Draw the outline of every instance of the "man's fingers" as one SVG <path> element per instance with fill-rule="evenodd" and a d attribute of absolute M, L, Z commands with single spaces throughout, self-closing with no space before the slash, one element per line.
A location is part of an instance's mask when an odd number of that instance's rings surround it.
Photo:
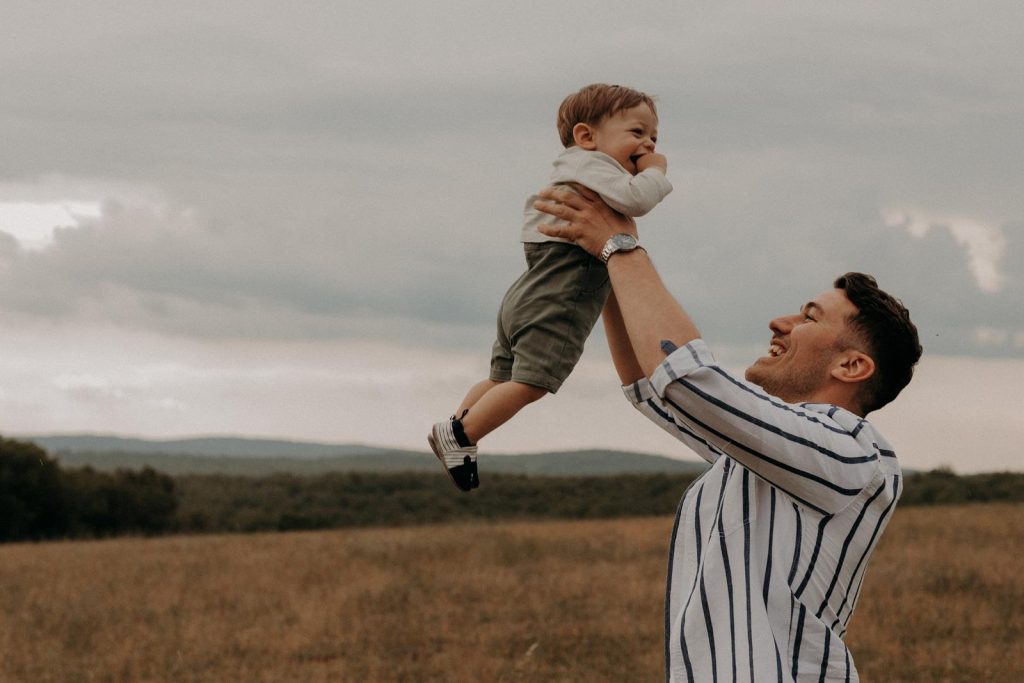
<path fill-rule="evenodd" d="M 587 187 L 573 182 L 573 187 L 577 190 L 578 194 L 591 202 L 597 201 L 600 196 L 598 193 Z"/>
<path fill-rule="evenodd" d="M 571 216 L 575 210 L 566 204 L 555 201 L 538 200 L 534 202 L 533 207 L 539 211 L 562 219 L 571 221 Z"/>
<path fill-rule="evenodd" d="M 546 187 L 539 192 L 539 196 L 543 199 L 556 202 L 570 207 L 574 209 L 582 209 L 588 201 L 579 194 L 570 190 L 553 187 Z"/>
<path fill-rule="evenodd" d="M 570 233 L 571 228 L 568 226 L 557 226 L 546 224 L 538 226 L 538 229 L 541 233 L 551 237 L 556 237 L 571 240 L 575 240 L 575 235 Z"/>

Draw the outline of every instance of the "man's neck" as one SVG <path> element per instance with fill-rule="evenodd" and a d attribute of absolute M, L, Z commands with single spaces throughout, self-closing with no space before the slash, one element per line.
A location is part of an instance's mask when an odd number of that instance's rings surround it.
<path fill-rule="evenodd" d="M 838 388 L 832 387 L 826 387 L 816 392 L 809 397 L 801 399 L 795 402 L 802 403 L 818 403 L 835 405 L 856 415 L 863 418 L 864 414 L 859 404 L 845 387 L 844 385 Z"/>

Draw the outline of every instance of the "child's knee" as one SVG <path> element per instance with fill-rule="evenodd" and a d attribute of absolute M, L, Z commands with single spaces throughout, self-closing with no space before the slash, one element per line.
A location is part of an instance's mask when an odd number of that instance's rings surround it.
<path fill-rule="evenodd" d="M 525 384 L 521 384 L 523 394 L 525 398 L 529 400 L 529 402 L 533 402 L 545 396 L 549 393 L 546 389 L 537 386 Z"/>

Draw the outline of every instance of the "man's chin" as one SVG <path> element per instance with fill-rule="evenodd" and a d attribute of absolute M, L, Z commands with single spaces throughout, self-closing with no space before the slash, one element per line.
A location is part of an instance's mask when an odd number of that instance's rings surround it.
<path fill-rule="evenodd" d="M 763 372 L 764 368 L 760 367 L 757 361 L 754 364 L 747 368 L 744 374 L 744 378 L 749 382 L 758 386 L 768 393 L 774 393 L 771 389 L 772 384 L 770 374 Z"/>
<path fill-rule="evenodd" d="M 759 384 L 758 378 L 761 376 L 760 369 L 758 365 L 760 361 L 756 361 L 746 369 L 744 375 L 746 380 L 754 383 Z"/>

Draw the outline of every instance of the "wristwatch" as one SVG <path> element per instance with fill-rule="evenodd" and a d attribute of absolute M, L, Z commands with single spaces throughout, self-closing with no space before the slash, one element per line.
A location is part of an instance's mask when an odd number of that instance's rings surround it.
<path fill-rule="evenodd" d="M 607 240 L 598 258 L 606 264 L 613 253 L 620 251 L 630 251 L 640 247 L 639 243 L 636 237 L 625 233 L 620 233 L 614 235 Z"/>

